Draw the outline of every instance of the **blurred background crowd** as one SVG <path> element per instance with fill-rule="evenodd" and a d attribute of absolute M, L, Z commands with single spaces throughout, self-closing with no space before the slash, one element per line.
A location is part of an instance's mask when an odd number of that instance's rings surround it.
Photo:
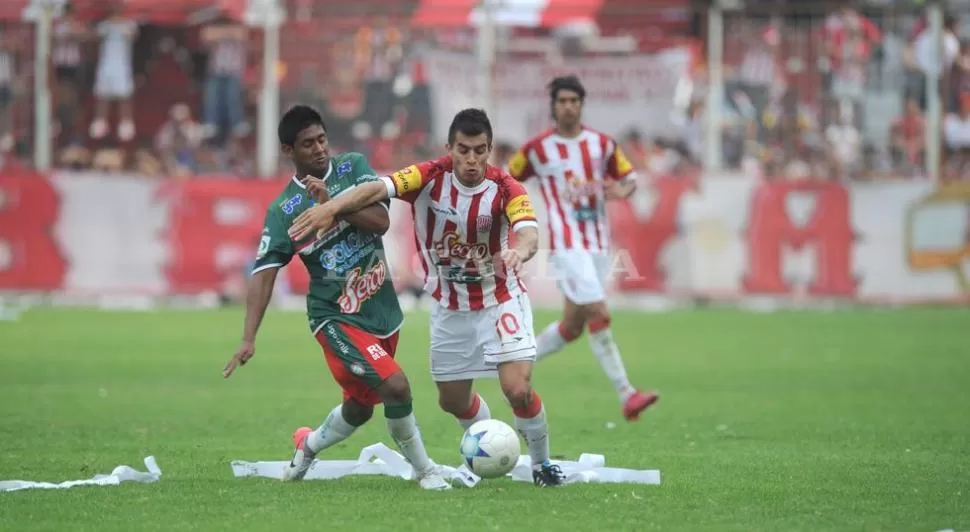
<path fill-rule="evenodd" d="M 708 163 L 711 120 L 719 142 L 719 169 L 773 178 L 910 179 L 927 178 L 927 145 L 940 144 L 939 176 L 970 179 L 970 7 L 951 1 L 944 11 L 941 40 L 933 37 L 923 3 L 880 1 L 749 1 L 740 9 L 724 9 L 722 31 L 711 34 L 710 3 L 687 0 L 552 0 L 540 16 L 519 16 L 522 2 L 503 2 L 500 8 L 493 71 L 526 59 L 568 70 L 572 60 L 605 56 L 616 63 L 678 47 L 690 50 L 689 68 L 678 74 L 672 91 L 657 96 L 670 116 L 644 116 L 641 121 L 674 124 L 649 131 L 635 126 L 613 131 L 637 167 L 650 174 L 694 175 Z M 304 101 L 324 111 L 334 149 L 365 152 L 376 169 L 391 169 L 438 154 L 444 141 L 435 131 L 436 98 L 447 98 L 447 88 L 428 75 L 427 54 L 449 52 L 476 62 L 481 46 L 471 0 L 443 4 L 427 0 L 359 0 L 345 4 L 320 0 L 283 0 L 286 17 L 279 30 L 278 61 L 267 62 L 263 27 L 243 16 L 249 2 L 70 0 L 52 21 L 49 54 L 52 164 L 57 168 L 86 169 L 180 179 L 233 175 L 255 180 L 260 94 L 268 77 L 278 82 L 279 107 Z M 5 0 L 0 8 L 0 167 L 29 167 L 34 163 L 37 25 L 22 18 L 29 0 Z M 722 35 L 719 94 L 711 98 L 709 40 Z M 494 161 L 501 165 L 525 139 L 498 128 Z M 938 80 L 938 94 L 928 94 L 927 78 Z M 935 101 L 942 107 L 938 121 L 928 117 Z M 617 90 L 629 90 L 629 78 L 617 82 Z M 492 101 L 501 107 L 503 86 Z"/>

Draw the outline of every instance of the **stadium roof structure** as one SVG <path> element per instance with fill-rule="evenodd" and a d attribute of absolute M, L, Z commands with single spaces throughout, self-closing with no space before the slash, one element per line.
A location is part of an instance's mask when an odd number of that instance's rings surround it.
<path fill-rule="evenodd" d="M 226 13 L 230 18 L 241 20 L 247 6 L 247 0 L 167 0 L 163 2 L 158 0 L 125 0 L 126 15 L 142 21 L 160 24 L 189 24 L 206 21 L 221 13 Z M 24 18 L 30 9 L 36 9 L 37 0 L 0 0 L 0 20 L 18 20 Z M 112 2 L 101 0 L 72 0 L 75 11 L 82 18 L 96 19 L 104 16 L 112 6 Z"/>

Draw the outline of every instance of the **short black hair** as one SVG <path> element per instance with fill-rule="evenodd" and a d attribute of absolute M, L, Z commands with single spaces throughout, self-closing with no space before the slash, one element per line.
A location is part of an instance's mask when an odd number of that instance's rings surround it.
<path fill-rule="evenodd" d="M 585 102 L 586 91 L 579 78 L 575 75 L 558 76 L 548 83 L 547 87 L 551 101 L 555 102 L 560 91 L 567 90 L 574 92 L 579 96 L 580 102 Z"/>
<path fill-rule="evenodd" d="M 284 114 L 279 123 L 278 130 L 279 141 L 282 145 L 293 146 L 296 142 L 298 135 L 305 129 L 314 125 L 320 125 L 326 133 L 326 125 L 320 113 L 310 106 L 304 105 L 295 105 Z"/>
<path fill-rule="evenodd" d="M 455 115 L 448 131 L 448 143 L 453 145 L 457 133 L 459 132 L 467 136 L 475 136 L 485 133 L 488 145 L 491 146 L 493 137 L 493 132 L 490 120 L 484 110 L 476 108 L 468 108 L 460 111 Z"/>

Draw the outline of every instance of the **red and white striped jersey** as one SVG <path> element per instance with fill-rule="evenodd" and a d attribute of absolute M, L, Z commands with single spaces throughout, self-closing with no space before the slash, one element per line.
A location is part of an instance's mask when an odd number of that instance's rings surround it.
<path fill-rule="evenodd" d="M 538 179 L 547 217 L 552 250 L 578 249 L 596 251 L 609 250 L 609 225 L 606 215 L 604 186 L 605 180 L 619 180 L 632 177 L 633 167 L 614 139 L 609 136 L 584 127 L 576 138 L 564 138 L 550 130 L 530 140 L 510 159 L 508 167 L 512 176 L 521 182 L 533 176 Z"/>
<path fill-rule="evenodd" d="M 524 186 L 499 168 L 489 165 L 482 183 L 472 189 L 462 185 L 454 175 L 451 156 L 410 166 L 383 178 L 390 196 L 409 202 L 412 206 L 415 240 L 424 271 L 425 289 L 439 303 L 452 310 L 479 310 L 500 304 L 527 290 L 515 273 L 506 270 L 498 255 L 509 247 L 509 231 L 537 225 L 534 209 Z"/>

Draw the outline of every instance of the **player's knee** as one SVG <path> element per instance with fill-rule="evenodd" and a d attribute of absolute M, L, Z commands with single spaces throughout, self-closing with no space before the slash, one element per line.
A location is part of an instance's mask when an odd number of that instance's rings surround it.
<path fill-rule="evenodd" d="M 599 331 L 604 329 L 609 328 L 611 319 L 610 314 L 605 305 L 601 304 L 589 306 L 585 314 L 587 319 L 586 321 L 590 333 L 594 334 Z"/>
<path fill-rule="evenodd" d="M 404 373 L 399 371 L 390 377 L 382 383 L 379 389 L 381 398 L 384 402 L 393 404 L 406 403 L 411 401 L 411 396 L 409 383 Z"/>
<path fill-rule="evenodd" d="M 564 341 L 571 342 L 577 339 L 582 335 L 585 325 L 585 320 L 581 314 L 573 317 L 562 320 L 559 326 L 559 332 Z"/>
<path fill-rule="evenodd" d="M 345 420 L 350 424 L 357 427 L 361 426 L 372 418 L 374 410 L 373 406 L 370 406 L 362 404 L 353 400 L 349 400 L 344 403 L 342 410 L 342 414 Z"/>
<path fill-rule="evenodd" d="M 526 378 L 502 384 L 502 389 L 503 393 L 513 409 L 518 409 L 527 408 L 532 397 L 532 389 L 530 379 Z"/>
<path fill-rule="evenodd" d="M 469 397 L 462 396 L 458 397 L 443 393 L 439 393 L 438 402 L 441 409 L 445 412 L 454 416 L 458 417 L 465 413 L 468 410 L 470 403 Z"/>

